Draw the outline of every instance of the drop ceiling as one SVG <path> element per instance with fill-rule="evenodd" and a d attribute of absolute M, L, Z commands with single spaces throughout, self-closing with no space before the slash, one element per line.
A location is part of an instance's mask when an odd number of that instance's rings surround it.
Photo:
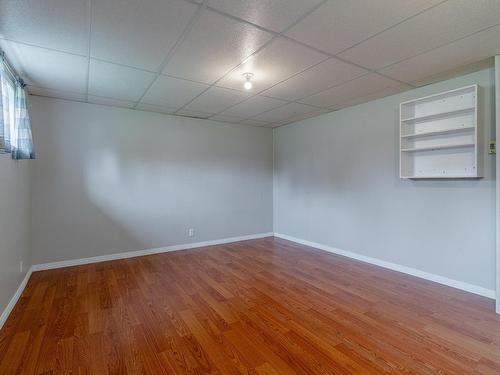
<path fill-rule="evenodd" d="M 431 78 L 486 59 L 500 52 L 500 0 L 164 0 L 19 0 L 0 2 L 0 45 L 10 62 L 27 83 L 30 94 L 185 116 L 256 126 L 276 127 L 425 84 Z M 243 87 L 245 71 L 254 73 L 252 90 L 246 91 Z"/>

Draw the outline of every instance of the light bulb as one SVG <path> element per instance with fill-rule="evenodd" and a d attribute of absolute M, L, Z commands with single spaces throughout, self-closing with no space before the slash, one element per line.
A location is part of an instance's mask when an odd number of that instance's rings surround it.
<path fill-rule="evenodd" d="M 253 78 L 253 73 L 251 73 L 247 72 L 242 74 L 245 78 L 246 80 L 244 84 L 244 88 L 247 90 L 248 90 L 252 89 L 253 85 L 251 81 L 252 76 Z"/>

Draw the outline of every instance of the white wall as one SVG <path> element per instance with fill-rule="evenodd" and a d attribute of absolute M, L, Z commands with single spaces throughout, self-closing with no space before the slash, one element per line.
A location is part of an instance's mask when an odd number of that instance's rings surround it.
<path fill-rule="evenodd" d="M 31 161 L 13 161 L 8 154 L 0 154 L 0 315 L 11 299 L 31 265 L 30 236 L 30 167 Z M 23 273 L 20 269 L 20 260 L 24 262 Z"/>
<path fill-rule="evenodd" d="M 498 224 L 500 224 L 500 186 L 496 185 L 496 233 L 496 312 L 500 315 L 500 228 Z M 495 57 L 495 94 L 496 114 L 500 114 L 500 54 Z M 498 177 L 500 174 L 500 153 L 497 151 L 496 160 L 496 167 L 495 172 Z M 496 116 L 496 134 L 500 134 L 500 117 Z M 500 139 L 498 144 L 500 147 Z"/>
<path fill-rule="evenodd" d="M 426 181 L 400 180 L 398 170 L 399 102 L 475 83 L 482 86 L 483 139 L 485 143 L 494 137 L 494 69 L 486 69 L 481 71 L 286 126 L 275 130 L 274 226 L 275 232 L 413 268 L 489 289 L 495 290 L 495 193 L 494 158 L 485 152 L 481 155 L 485 163 L 484 178 L 480 180 Z"/>
<path fill-rule="evenodd" d="M 37 157 L 33 164 L 32 213 L 33 264 L 74 259 L 267 232 L 272 232 L 272 129 L 226 124 L 208 121 L 38 97 L 32 97 L 30 107 Z M 195 237 L 188 237 L 188 228 L 195 228 Z"/>

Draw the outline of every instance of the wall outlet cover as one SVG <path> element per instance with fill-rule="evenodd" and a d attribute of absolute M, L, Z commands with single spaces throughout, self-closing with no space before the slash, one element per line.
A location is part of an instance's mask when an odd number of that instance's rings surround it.
<path fill-rule="evenodd" d="M 496 141 L 494 140 L 490 141 L 489 144 L 488 153 L 491 155 L 496 155 Z"/>

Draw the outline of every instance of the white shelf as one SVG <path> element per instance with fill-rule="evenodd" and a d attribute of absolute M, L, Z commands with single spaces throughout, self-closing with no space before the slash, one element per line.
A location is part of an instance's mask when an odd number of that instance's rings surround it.
<path fill-rule="evenodd" d="M 402 122 L 422 122 L 437 118 L 455 115 L 459 115 L 464 113 L 471 112 L 475 111 L 475 107 L 469 107 L 465 108 L 462 108 L 446 111 L 443 112 L 417 116 L 404 119 L 401 119 Z"/>
<path fill-rule="evenodd" d="M 469 92 L 471 88 L 477 87 L 477 85 L 469 85 L 471 86 L 461 87 L 463 88 L 454 89 L 444 92 L 423 97 L 416 99 L 414 99 L 401 103 L 401 105 L 414 104 L 418 104 L 431 101 L 435 102 L 436 101 L 441 99 L 445 99 L 451 95 L 458 95 Z"/>
<path fill-rule="evenodd" d="M 481 178 L 474 175 L 469 176 L 465 175 L 460 175 L 456 174 L 458 175 L 446 175 L 426 176 L 424 177 L 416 175 L 401 176 L 401 178 L 408 179 L 469 179 L 473 178 L 478 179 L 476 178 Z"/>
<path fill-rule="evenodd" d="M 417 133 L 413 133 L 404 135 L 401 135 L 401 138 L 412 138 L 421 137 L 432 136 L 443 135 L 451 133 L 458 133 L 458 132 L 474 130 L 476 126 L 461 126 L 463 127 L 459 127 L 447 129 L 432 131 L 425 131 Z"/>
<path fill-rule="evenodd" d="M 478 85 L 473 85 L 408 101 L 400 104 L 400 177 L 414 179 L 448 179 L 477 178 L 481 177 L 481 161 L 479 154 L 481 148 L 479 131 L 480 123 L 478 119 Z"/>
<path fill-rule="evenodd" d="M 411 152 L 426 151 L 443 150 L 447 149 L 460 148 L 475 147 L 475 143 L 463 143 L 461 144 L 451 144 L 432 146 L 411 148 L 401 149 L 402 152 Z"/>

